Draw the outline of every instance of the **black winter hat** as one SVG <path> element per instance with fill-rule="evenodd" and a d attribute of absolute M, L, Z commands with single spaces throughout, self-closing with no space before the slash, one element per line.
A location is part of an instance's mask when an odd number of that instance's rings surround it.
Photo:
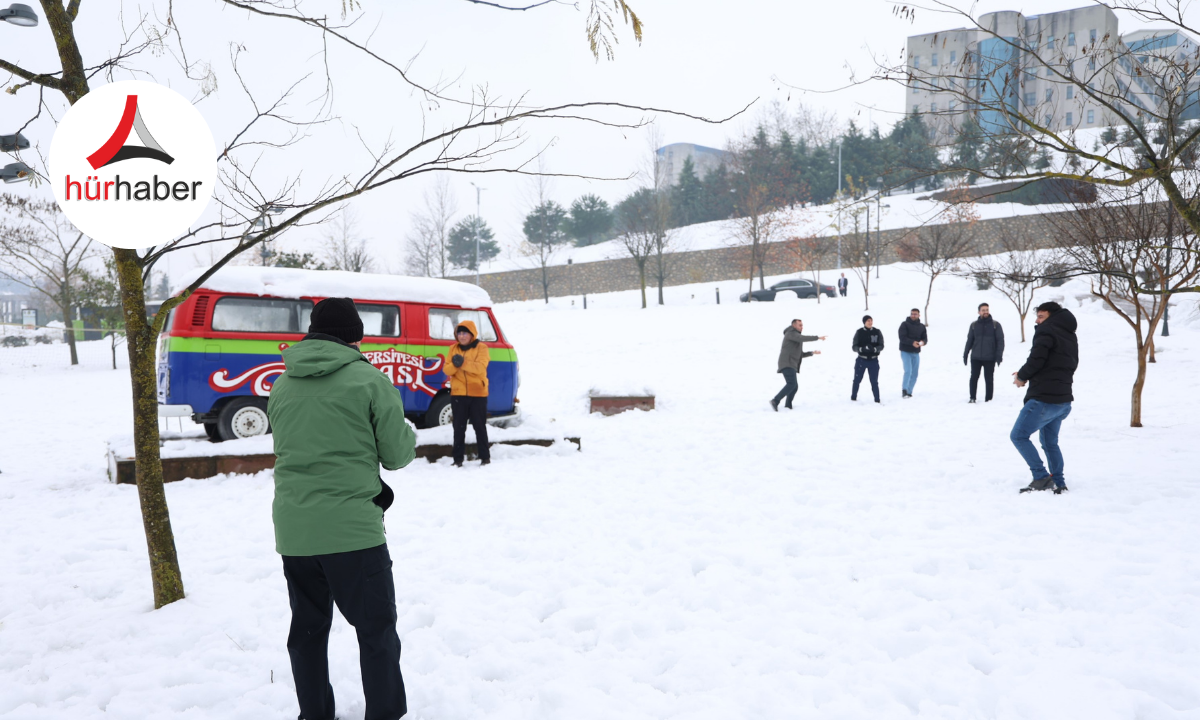
<path fill-rule="evenodd" d="M 309 333 L 321 333 L 336 337 L 347 343 L 362 341 L 364 334 L 363 323 L 351 298 L 330 297 L 318 302 L 313 309 L 310 319 Z"/>
<path fill-rule="evenodd" d="M 864 315 L 861 321 L 865 324 L 866 321 L 869 320 L 874 319 L 869 315 Z"/>

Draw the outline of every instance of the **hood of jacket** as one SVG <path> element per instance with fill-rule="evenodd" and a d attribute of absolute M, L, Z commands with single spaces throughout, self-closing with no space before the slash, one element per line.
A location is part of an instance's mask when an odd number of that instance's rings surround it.
<path fill-rule="evenodd" d="M 293 377 L 316 377 L 329 375 L 353 362 L 366 360 L 359 350 L 351 346 L 332 341 L 310 338 L 284 349 L 282 353 L 287 373 Z"/>
<path fill-rule="evenodd" d="M 465 320 L 457 324 L 455 331 L 456 335 L 460 328 L 465 328 L 472 336 L 472 340 L 478 339 L 478 334 L 476 326 L 474 322 L 470 320 Z"/>
<path fill-rule="evenodd" d="M 1044 321 L 1040 326 L 1049 329 L 1060 329 L 1072 333 L 1076 332 L 1078 325 L 1077 320 L 1073 314 L 1067 309 L 1063 309 L 1053 314 Z"/>

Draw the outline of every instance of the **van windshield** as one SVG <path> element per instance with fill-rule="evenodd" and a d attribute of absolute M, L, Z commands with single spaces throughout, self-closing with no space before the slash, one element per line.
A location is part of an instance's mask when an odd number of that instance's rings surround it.
<path fill-rule="evenodd" d="M 217 301 L 213 314 L 212 327 L 213 331 L 280 333 L 302 333 L 307 332 L 312 309 L 312 302 L 307 300 L 231 297 L 224 297 Z"/>
<path fill-rule="evenodd" d="M 479 339 L 485 342 L 493 342 L 497 340 L 497 334 L 486 311 L 439 308 L 431 308 L 429 312 L 429 335 L 431 339 L 440 340 L 455 340 L 455 328 L 464 321 L 470 320 L 474 322 L 480 334 Z"/>

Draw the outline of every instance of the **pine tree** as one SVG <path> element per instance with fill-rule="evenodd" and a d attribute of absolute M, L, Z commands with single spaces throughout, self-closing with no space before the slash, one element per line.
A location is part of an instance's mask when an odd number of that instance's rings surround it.
<path fill-rule="evenodd" d="M 722 163 L 706 174 L 702 181 L 703 190 L 702 211 L 697 222 L 704 222 L 727 219 L 732 216 L 734 199 L 732 195 L 732 188 L 726 166 Z"/>
<path fill-rule="evenodd" d="M 449 231 L 448 254 L 450 262 L 457 266 L 472 270 L 476 270 L 476 230 L 478 230 L 478 254 L 481 263 L 497 256 L 500 250 L 498 243 L 494 239 L 494 233 L 486 222 L 473 214 L 461 220 Z"/>
<path fill-rule="evenodd" d="M 576 246 L 582 247 L 595 244 L 607 240 L 613 227 L 613 212 L 606 201 L 594 194 L 585 194 L 576 199 L 571 206 L 565 228 L 568 235 L 573 238 Z"/>
<path fill-rule="evenodd" d="M 560 245 L 569 240 L 566 230 L 567 214 L 566 210 L 556 202 L 549 200 L 535 207 L 526 217 L 523 224 L 523 231 L 527 241 L 531 244 L 536 246 L 551 247 Z"/>
<path fill-rule="evenodd" d="M 679 227 L 694 224 L 703 221 L 704 213 L 704 187 L 695 170 L 695 165 L 690 155 L 684 161 L 679 175 L 678 182 L 671 196 L 672 204 L 672 226 Z"/>

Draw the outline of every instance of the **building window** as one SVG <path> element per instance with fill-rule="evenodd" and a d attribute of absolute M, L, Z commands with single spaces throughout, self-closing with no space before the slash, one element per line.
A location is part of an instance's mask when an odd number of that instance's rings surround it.
<path fill-rule="evenodd" d="M 1047 88 L 1045 91 L 1045 102 L 1051 102 L 1053 98 L 1053 89 Z"/>
<path fill-rule="evenodd" d="M 1036 94 L 1033 92 L 1026 92 L 1024 96 L 1024 102 L 1026 106 L 1032 106 L 1036 104 Z"/>
<path fill-rule="evenodd" d="M 1089 42 L 1093 44 L 1096 42 L 1097 36 L 1097 32 L 1094 28 L 1089 31 Z"/>
<path fill-rule="evenodd" d="M 1094 110 L 1087 110 L 1087 124 L 1094 124 Z"/>
<path fill-rule="evenodd" d="M 1054 49 L 1054 44 L 1055 40 L 1054 36 L 1049 36 L 1047 44 L 1047 49 L 1052 50 Z"/>
<path fill-rule="evenodd" d="M 1071 47 L 1076 46 L 1075 34 L 1074 32 L 1069 32 L 1067 38 L 1067 45 Z"/>
<path fill-rule="evenodd" d="M 1073 112 L 1067 112 L 1065 117 L 1067 126 L 1073 126 Z"/>
<path fill-rule="evenodd" d="M 1045 69 L 1045 76 L 1050 78 L 1053 74 L 1052 68 L 1048 66 Z"/>
<path fill-rule="evenodd" d="M 956 61 L 956 51 L 951 51 L 950 54 L 949 58 L 949 62 L 953 65 Z"/>
<path fill-rule="evenodd" d="M 913 56 L 912 62 L 913 68 L 919 68 L 920 66 L 920 57 L 918 56 Z"/>
<path fill-rule="evenodd" d="M 918 94 L 920 91 L 918 86 L 914 85 L 912 89 L 913 94 Z"/>
<path fill-rule="evenodd" d="M 1066 99 L 1070 100 L 1074 98 L 1074 87 L 1069 85 L 1066 89 Z"/>
<path fill-rule="evenodd" d="M 1087 66 L 1089 71 L 1094 71 L 1096 68 L 1096 62 L 1094 56 L 1089 58 Z"/>
<path fill-rule="evenodd" d="M 1049 113 L 1044 116 L 1044 123 L 1043 123 L 1046 128 L 1050 128 L 1052 121 L 1052 117 Z"/>
<path fill-rule="evenodd" d="M 938 53 L 931 53 L 931 59 L 930 64 L 932 68 L 938 65 Z"/>
<path fill-rule="evenodd" d="M 951 113 L 955 112 L 956 106 L 956 102 L 951 100 L 948 104 L 948 111 Z"/>
<path fill-rule="evenodd" d="M 937 111 L 937 106 L 936 102 L 932 103 L 931 104 L 931 113 L 936 113 Z"/>

